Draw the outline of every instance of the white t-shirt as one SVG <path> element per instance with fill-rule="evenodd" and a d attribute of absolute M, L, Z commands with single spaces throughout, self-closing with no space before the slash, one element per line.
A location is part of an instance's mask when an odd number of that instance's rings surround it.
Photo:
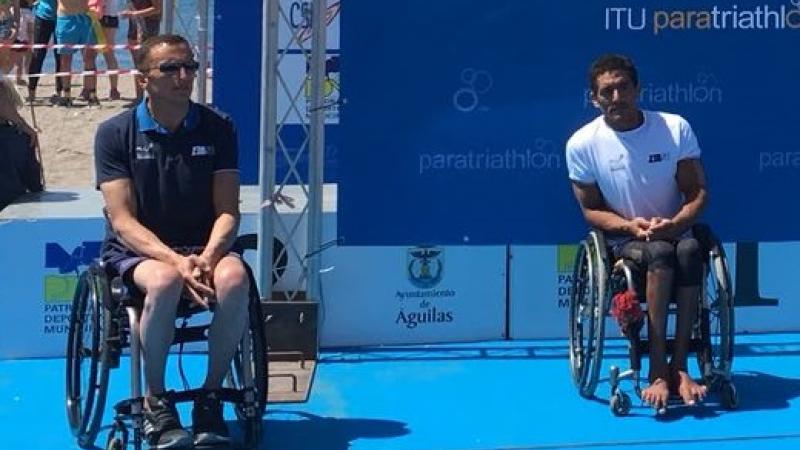
<path fill-rule="evenodd" d="M 608 206 L 622 217 L 629 219 L 640 217 L 647 219 L 654 217 L 672 218 L 682 206 L 684 199 L 678 188 L 676 178 L 678 162 L 685 159 L 699 159 L 701 154 L 696 138 L 688 122 L 678 115 L 660 112 L 643 111 L 644 121 L 640 127 L 626 132 L 617 132 L 609 127 L 601 115 L 574 133 L 567 143 L 566 156 L 569 178 L 574 181 L 585 184 L 597 184 Z"/>

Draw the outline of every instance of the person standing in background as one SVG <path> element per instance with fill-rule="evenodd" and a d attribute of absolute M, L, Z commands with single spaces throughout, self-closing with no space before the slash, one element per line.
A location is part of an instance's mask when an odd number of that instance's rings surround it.
<path fill-rule="evenodd" d="M 128 5 L 133 8 L 120 11 L 120 16 L 129 19 L 129 25 L 127 37 L 129 46 L 133 59 L 136 60 L 135 46 L 140 45 L 146 40 L 159 34 L 162 15 L 162 0 L 130 0 Z M 134 81 L 136 92 L 136 101 L 137 103 L 142 99 L 143 91 L 139 83 Z"/>
<path fill-rule="evenodd" d="M 88 4 L 89 8 L 96 16 L 102 29 L 107 47 L 102 52 L 108 70 L 115 70 L 119 68 L 114 49 L 116 33 L 119 26 L 119 0 L 89 0 Z M 87 74 L 84 78 L 84 89 L 80 96 L 89 101 L 96 96 L 97 76 Z M 97 50 L 87 47 L 84 57 L 86 71 L 96 71 L 96 62 Z M 109 75 L 110 90 L 109 95 L 109 100 L 119 100 L 121 96 L 118 87 L 118 75 Z"/>
<path fill-rule="evenodd" d="M 104 44 L 104 38 L 100 25 L 89 11 L 87 0 L 58 0 L 56 31 L 57 41 L 70 47 L 58 48 L 62 69 L 67 73 L 62 78 L 63 95 L 58 105 L 67 107 L 72 106 L 71 85 L 72 58 L 76 50 L 74 46 Z M 96 94 L 89 97 L 89 104 L 98 104 Z"/>
<path fill-rule="evenodd" d="M 55 33 L 57 13 L 56 0 L 38 0 L 33 7 L 34 23 L 34 29 L 33 44 L 48 44 L 52 36 L 54 44 L 58 44 Z M 28 101 L 34 101 L 42 67 L 47 50 L 46 48 L 38 48 L 34 50 L 28 69 L 29 78 L 28 83 Z M 56 91 L 51 98 L 51 103 L 59 103 L 63 92 L 62 79 L 56 76 L 55 83 Z M 57 50 L 53 49 L 53 53 L 55 61 L 56 72 L 61 72 L 61 65 Z"/>
<path fill-rule="evenodd" d="M 14 14 L 19 17 L 19 25 L 15 43 L 18 44 L 28 45 L 32 43 L 33 39 L 33 31 L 34 23 L 33 14 L 31 10 L 31 5 L 29 0 L 19 0 L 19 8 L 14 8 Z M 28 85 L 23 78 L 23 72 L 26 72 L 30 62 L 31 50 L 27 48 L 14 49 L 16 68 L 16 84 L 22 86 Z"/>
<path fill-rule="evenodd" d="M 12 0 L 0 0 L 0 44 L 13 44 L 18 34 L 19 24 L 19 0 L 14 0 L 14 5 L 11 4 Z M 16 58 L 9 48 L 0 48 L 0 76 L 10 72 Z"/>

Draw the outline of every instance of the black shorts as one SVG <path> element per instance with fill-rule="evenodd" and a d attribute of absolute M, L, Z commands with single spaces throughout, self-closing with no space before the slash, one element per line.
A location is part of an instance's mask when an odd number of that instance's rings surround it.
<path fill-rule="evenodd" d="M 101 24 L 103 28 L 107 28 L 118 29 L 119 27 L 119 16 L 104 16 L 99 19 L 99 23 Z"/>
<path fill-rule="evenodd" d="M 128 287 L 135 287 L 133 280 L 133 271 L 137 265 L 149 258 L 137 254 L 121 245 L 106 242 L 101 257 L 113 275 L 121 276 Z M 180 255 L 187 256 L 192 254 L 197 255 L 203 252 L 204 246 L 180 246 L 171 248 Z M 229 251 L 226 256 L 235 256 L 241 258 L 241 255 L 233 251 Z"/>

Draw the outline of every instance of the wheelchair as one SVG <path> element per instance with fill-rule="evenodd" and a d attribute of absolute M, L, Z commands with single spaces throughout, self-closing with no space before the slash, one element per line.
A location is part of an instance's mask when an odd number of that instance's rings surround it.
<path fill-rule="evenodd" d="M 131 365 L 131 397 L 114 404 L 115 416 L 106 443 L 106 450 L 121 450 L 127 448 L 129 440 L 128 422 L 133 430 L 132 442 L 136 450 L 140 450 L 143 442 L 143 402 L 141 346 L 139 340 L 139 323 L 141 294 L 129 292 L 124 286 L 120 277 L 112 276 L 102 262 L 96 261 L 80 274 L 72 306 L 67 344 L 66 373 L 66 408 L 69 425 L 81 448 L 93 448 L 101 428 L 108 387 L 110 370 L 119 367 L 122 351 L 129 348 Z M 262 419 L 266 406 L 268 382 L 266 341 L 261 301 L 251 269 L 244 263 L 250 283 L 247 330 L 237 348 L 220 396 L 221 401 L 233 404 L 244 438 L 244 447 L 256 448 L 260 440 Z M 205 310 L 182 298 L 176 318 L 184 321 L 183 326 L 176 328 L 173 345 L 180 345 L 181 353 L 185 343 L 206 341 L 209 325 L 185 326 L 189 317 Z M 201 393 L 200 388 L 174 392 L 171 398 L 174 403 L 193 401 Z M 232 251 L 240 253 L 245 249 L 254 248 L 254 235 L 247 235 L 239 238 Z M 182 378 L 186 381 L 179 361 Z"/>
<path fill-rule="evenodd" d="M 571 377 L 581 396 L 593 399 L 597 388 L 603 357 L 606 318 L 610 315 L 613 295 L 641 285 L 632 262 L 622 259 L 613 263 L 610 259 L 610 250 L 601 231 L 592 230 L 584 241 L 578 246 L 572 278 L 569 318 L 569 350 Z M 699 241 L 703 256 L 703 278 L 695 323 L 692 328 L 690 352 L 695 353 L 701 377 L 700 383 L 706 385 L 709 392 L 718 392 L 721 407 L 734 410 L 738 404 L 737 392 L 732 379 L 732 371 L 734 340 L 734 305 L 727 262 L 722 244 L 704 223 L 693 226 L 694 237 Z M 609 381 L 611 390 L 609 404 L 612 414 L 619 416 L 628 415 L 632 405 L 630 396 L 619 387 L 622 381 L 631 379 L 636 395 L 641 398 L 640 373 L 642 355 L 648 352 L 649 342 L 639 336 L 641 326 L 627 334 L 630 369 L 623 371 L 614 366 L 610 367 Z M 667 347 L 669 353 L 674 346 L 674 339 L 668 339 Z M 646 302 L 640 300 L 645 306 L 643 323 L 647 321 Z M 670 303 L 669 314 L 675 313 L 675 305 Z M 663 415 L 667 408 L 662 408 L 656 412 Z"/>

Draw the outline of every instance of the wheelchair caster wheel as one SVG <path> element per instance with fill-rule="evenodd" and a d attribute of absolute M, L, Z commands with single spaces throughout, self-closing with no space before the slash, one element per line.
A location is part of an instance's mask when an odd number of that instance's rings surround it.
<path fill-rule="evenodd" d="M 610 400 L 610 408 L 612 412 L 615 416 L 625 416 L 629 414 L 632 404 L 629 395 L 623 392 L 620 392 L 613 395 Z"/>
<path fill-rule="evenodd" d="M 125 446 L 121 438 L 113 438 L 107 443 L 106 450 L 124 450 Z"/>
<path fill-rule="evenodd" d="M 123 422 L 116 421 L 111 427 L 106 444 L 106 450 L 125 450 L 128 443 L 128 432 Z"/>
<path fill-rule="evenodd" d="M 738 408 L 738 395 L 734 384 L 728 381 L 722 383 L 720 390 L 720 396 L 721 406 L 726 409 L 731 410 Z"/>

